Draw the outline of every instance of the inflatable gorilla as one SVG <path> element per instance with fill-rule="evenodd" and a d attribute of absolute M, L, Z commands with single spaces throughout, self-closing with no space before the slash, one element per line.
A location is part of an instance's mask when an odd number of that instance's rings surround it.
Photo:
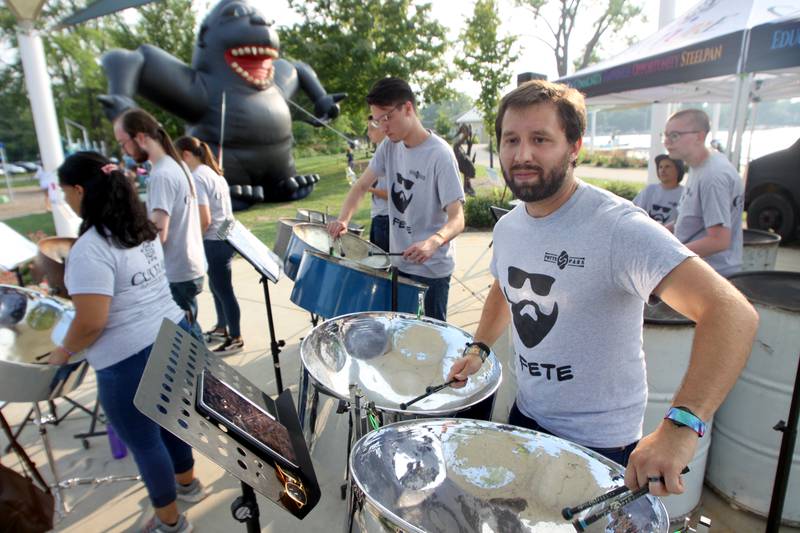
<path fill-rule="evenodd" d="M 294 63 L 278 58 L 279 40 L 275 31 L 257 10 L 244 0 L 221 0 L 207 16 L 200 27 L 191 68 L 157 47 L 142 44 L 136 51 L 113 50 L 103 55 L 102 65 L 109 82 L 109 94 L 98 97 L 111 121 L 128 108 L 137 107 L 132 96 L 140 95 L 188 123 L 187 133 L 205 141 L 217 154 L 221 131 L 223 93 L 226 106 L 223 147 L 225 177 L 229 183 L 235 208 L 242 209 L 256 202 L 297 200 L 305 197 L 312 191 L 318 176 L 297 176 L 292 151 L 293 140 L 290 111 L 287 103 L 301 88 L 314 104 L 314 118 L 307 121 L 317 127 L 339 115 L 338 103 L 345 94 L 327 94 L 313 70 L 305 63 Z"/>

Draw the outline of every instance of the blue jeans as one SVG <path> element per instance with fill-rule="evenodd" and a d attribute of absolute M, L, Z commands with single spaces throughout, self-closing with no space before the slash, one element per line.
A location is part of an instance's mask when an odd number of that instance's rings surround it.
<path fill-rule="evenodd" d="M 448 298 L 451 275 L 441 278 L 431 278 L 400 272 L 401 275 L 425 285 L 428 287 L 424 299 L 425 315 L 435 319 L 446 321 Z"/>
<path fill-rule="evenodd" d="M 230 337 L 240 337 L 240 309 L 233 290 L 231 264 L 235 250 L 227 241 L 217 240 L 203 240 L 208 267 L 209 287 L 213 297 L 217 317 L 216 322 L 216 328 L 228 328 Z"/>
<path fill-rule="evenodd" d="M 370 242 L 378 246 L 388 253 L 389 251 L 389 219 L 388 215 L 379 215 L 372 218 L 370 230 Z"/>
<path fill-rule="evenodd" d="M 168 283 L 174 300 L 179 307 L 191 314 L 189 322 L 191 326 L 190 333 L 197 339 L 203 341 L 203 335 L 197 320 L 198 312 L 197 295 L 202 292 L 204 278 L 200 277 L 192 280 L 182 282 Z"/>
<path fill-rule="evenodd" d="M 614 448 L 588 448 L 623 466 L 627 466 L 630 455 L 637 446 L 638 440 L 628 445 Z M 518 408 L 516 402 L 513 405 L 509 414 L 509 424 L 530 429 L 547 434 L 557 436 L 548 430 L 539 425 L 537 421 L 524 415 Z"/>
<path fill-rule="evenodd" d="M 194 466 L 192 448 L 143 414 L 134 406 L 133 400 L 152 348 L 151 344 L 139 352 L 109 367 L 96 371 L 98 392 L 98 396 L 104 411 L 115 431 L 131 452 L 136 463 L 154 507 L 163 507 L 176 500 L 176 483 L 175 474 L 186 472 Z M 179 326 L 189 331 L 189 323 L 184 318 Z"/>

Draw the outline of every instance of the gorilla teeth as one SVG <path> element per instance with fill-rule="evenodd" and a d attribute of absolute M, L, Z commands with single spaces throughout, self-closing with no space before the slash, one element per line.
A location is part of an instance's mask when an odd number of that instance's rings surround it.
<path fill-rule="evenodd" d="M 278 59 L 278 52 L 272 48 L 268 47 L 252 46 L 245 46 L 231 50 L 231 55 L 235 57 L 248 55 L 257 56 L 266 56 L 274 59 Z"/>

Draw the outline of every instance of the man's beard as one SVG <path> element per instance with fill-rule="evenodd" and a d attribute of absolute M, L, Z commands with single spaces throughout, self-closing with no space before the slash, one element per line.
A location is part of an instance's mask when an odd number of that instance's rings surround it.
<path fill-rule="evenodd" d="M 524 202 L 532 202 L 541 201 L 551 197 L 560 189 L 566 179 L 567 173 L 571 164 L 571 154 L 567 152 L 559 165 L 555 166 L 546 173 L 542 167 L 535 165 L 529 165 L 525 164 L 512 166 L 508 171 L 503 169 L 504 178 L 508 186 L 516 198 Z M 516 183 L 512 174 L 516 170 L 535 171 L 539 173 L 539 182 L 522 184 Z"/>
<path fill-rule="evenodd" d="M 143 149 L 133 140 L 133 144 L 135 147 L 134 153 L 129 155 L 133 158 L 136 163 L 141 164 L 149 160 L 149 156 L 148 152 Z"/>
<path fill-rule="evenodd" d="M 519 302 L 511 303 L 513 321 L 518 335 L 523 344 L 528 348 L 532 348 L 540 343 L 547 335 L 556 323 L 558 315 L 558 305 L 555 303 L 553 309 L 549 315 L 543 313 L 539 305 L 535 302 L 528 300 L 524 300 Z M 535 319 L 529 311 L 522 313 L 527 306 L 532 306 L 535 311 Z"/>

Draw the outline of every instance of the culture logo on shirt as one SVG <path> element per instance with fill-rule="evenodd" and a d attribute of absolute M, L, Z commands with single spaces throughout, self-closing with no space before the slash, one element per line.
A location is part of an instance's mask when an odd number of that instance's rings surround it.
<path fill-rule="evenodd" d="M 522 343 L 528 348 L 532 348 L 539 344 L 549 333 L 555 325 L 558 315 L 558 304 L 550 294 L 555 278 L 545 274 L 531 273 L 510 265 L 508 271 L 508 287 L 503 288 L 505 297 L 511 306 L 512 316 L 515 329 Z"/>
<path fill-rule="evenodd" d="M 404 213 L 411 202 L 413 198 L 413 193 L 410 192 L 414 185 L 414 181 L 405 178 L 398 172 L 396 175 L 396 180 L 392 183 L 391 192 L 391 196 L 394 206 L 400 213 Z"/>

